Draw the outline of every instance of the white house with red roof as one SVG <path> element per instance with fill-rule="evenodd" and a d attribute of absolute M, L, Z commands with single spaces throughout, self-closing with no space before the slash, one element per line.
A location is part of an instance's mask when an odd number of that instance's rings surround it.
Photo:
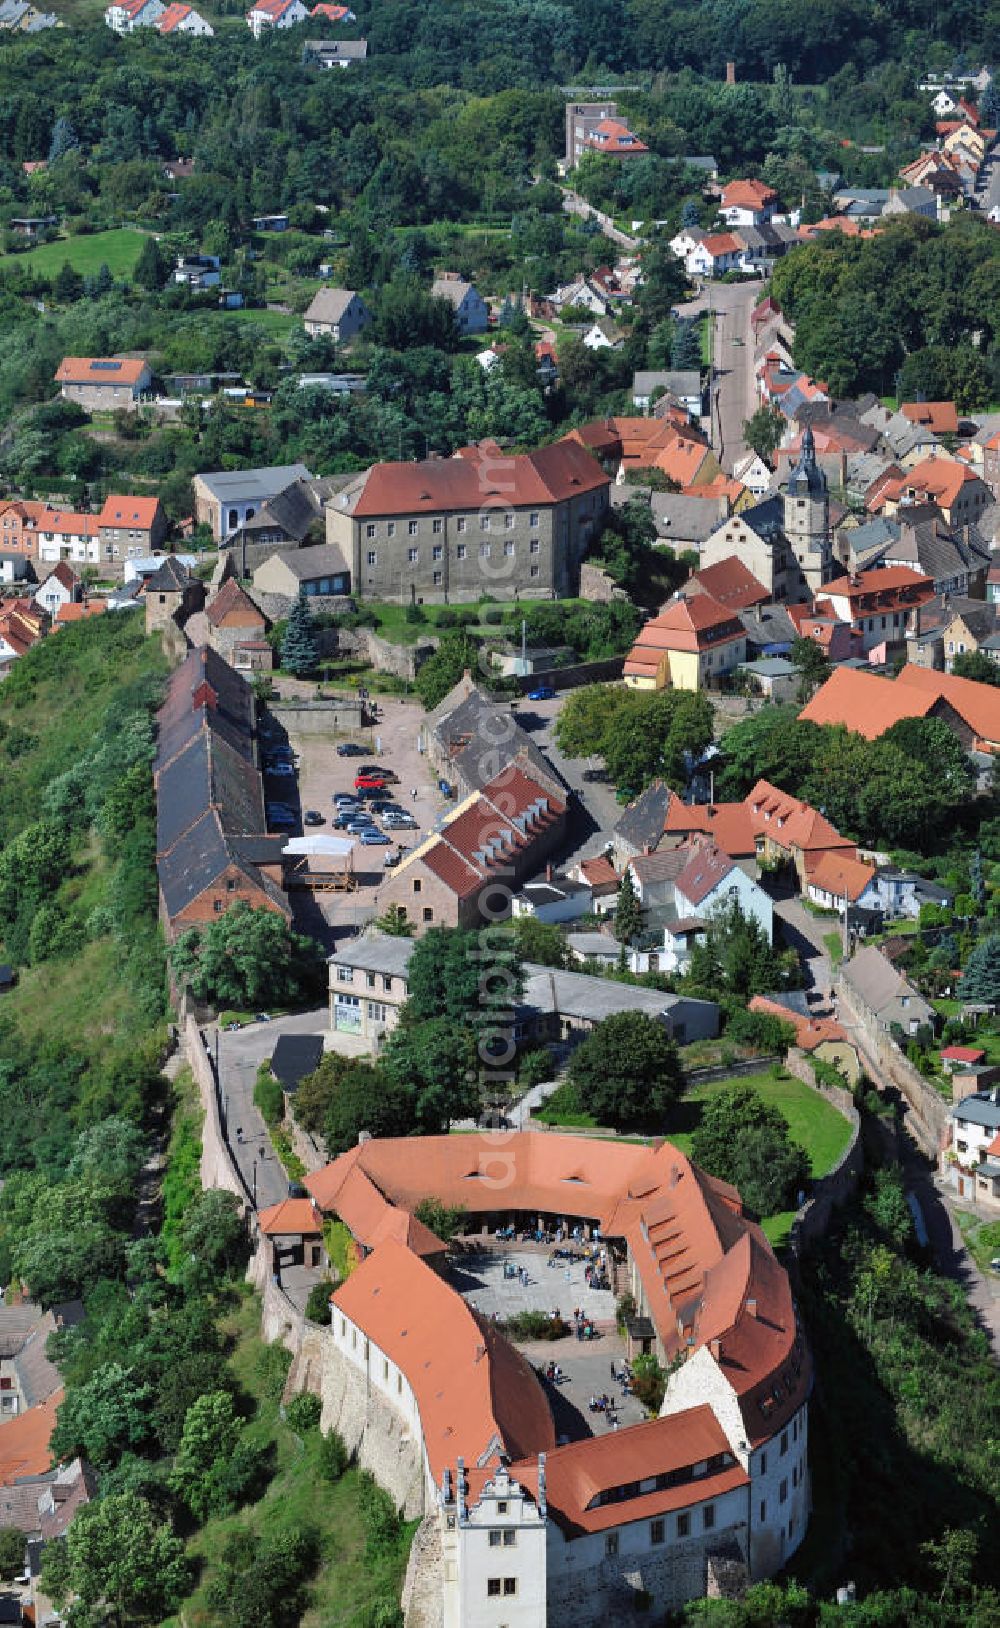
<path fill-rule="evenodd" d="M 742 257 L 745 251 L 743 240 L 734 232 L 724 232 L 705 237 L 692 248 L 685 258 L 685 268 L 689 276 L 698 276 L 712 278 L 740 268 Z"/>
<path fill-rule="evenodd" d="M 719 213 L 729 226 L 760 226 L 771 221 L 777 208 L 778 198 L 774 189 L 757 179 L 738 179 L 727 184 L 722 191 Z"/>
<path fill-rule="evenodd" d="M 647 155 L 650 149 L 631 130 L 627 124 L 618 119 L 607 118 L 600 121 L 591 129 L 584 143 L 585 150 L 602 153 L 619 158 Z"/>
<path fill-rule="evenodd" d="M 625 662 L 624 681 L 627 687 L 644 690 L 657 690 L 667 687 L 691 690 L 703 689 L 706 681 L 732 671 L 746 660 L 747 632 L 736 610 L 718 603 L 709 592 L 704 591 L 687 598 L 676 598 L 642 628 Z"/>
<path fill-rule="evenodd" d="M 116 33 L 127 34 L 138 28 L 155 26 L 165 9 L 160 0 L 117 0 L 117 3 L 110 5 L 104 13 L 106 25 Z"/>
<path fill-rule="evenodd" d="M 158 32 L 165 35 L 184 34 L 196 37 L 214 37 L 214 28 L 190 5 L 178 3 L 174 0 L 166 8 L 155 24 Z"/>
<path fill-rule="evenodd" d="M 736 860 L 709 840 L 694 838 L 689 860 L 674 883 L 674 900 L 679 919 L 706 918 L 722 913 L 737 904 L 745 918 L 756 920 L 770 944 L 773 937 L 773 903 L 766 891 L 738 865 Z"/>
<path fill-rule="evenodd" d="M 271 28 L 285 29 L 307 20 L 310 14 L 306 6 L 302 4 L 302 0 L 258 0 L 247 14 L 247 24 L 254 38 L 259 39 L 264 31 Z"/>

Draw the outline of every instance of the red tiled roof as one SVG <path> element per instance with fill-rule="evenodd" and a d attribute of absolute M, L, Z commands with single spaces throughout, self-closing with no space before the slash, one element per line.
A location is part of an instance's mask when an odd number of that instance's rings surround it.
<path fill-rule="evenodd" d="M 846 854 L 827 850 L 822 853 L 808 872 L 809 884 L 836 897 L 845 897 L 850 902 L 856 902 L 875 877 L 876 867 Z"/>
<path fill-rule="evenodd" d="M 984 1049 L 959 1045 L 950 1045 L 942 1049 L 940 1054 L 942 1059 L 971 1065 L 981 1062 L 985 1059 L 986 1053 Z"/>
<path fill-rule="evenodd" d="M 800 1050 L 811 1052 L 824 1043 L 852 1044 L 840 1023 L 830 1018 L 812 1018 L 796 1012 L 777 1001 L 759 995 L 753 997 L 748 1004 L 750 1010 L 772 1015 L 789 1024 L 795 1029 L 795 1044 Z"/>
<path fill-rule="evenodd" d="M 97 358 L 65 357 L 61 363 L 55 375 L 55 383 L 91 384 L 100 385 L 137 384 L 149 367 L 143 359 L 125 357 Z"/>
<path fill-rule="evenodd" d="M 843 848 L 855 852 L 855 845 L 842 836 L 827 818 L 807 803 L 780 790 L 762 778 L 756 784 L 745 799 L 756 834 L 769 837 L 781 847 L 798 849 L 802 851 Z"/>
<path fill-rule="evenodd" d="M 100 526 L 107 527 L 152 530 L 161 508 L 157 498 L 131 495 L 111 494 L 106 499 L 98 518 Z"/>
<path fill-rule="evenodd" d="M 736 861 L 716 846 L 699 843 L 682 872 L 676 879 L 675 887 L 694 907 L 698 907 L 725 879 L 735 867 Z"/>
<path fill-rule="evenodd" d="M 381 1243 L 353 1270 L 331 1297 L 333 1309 L 362 1329 L 369 1340 L 404 1373 L 415 1396 L 431 1472 L 437 1483 L 460 1455 L 474 1466 L 501 1448 L 514 1459 L 554 1448 L 555 1434 L 546 1396 L 530 1364 L 435 1271 L 404 1245 L 390 1240 Z"/>
<path fill-rule="evenodd" d="M 414 514 L 467 509 L 473 512 L 492 508 L 523 507 L 563 501 L 610 486 L 610 479 L 583 447 L 571 441 L 561 441 L 526 454 L 499 458 L 495 452 L 485 448 L 463 449 L 463 456 L 412 463 L 384 463 L 373 466 L 352 512 L 357 516 Z"/>
<path fill-rule="evenodd" d="M 255 624 L 264 627 L 266 619 L 258 607 L 234 578 L 228 578 L 207 608 L 206 615 L 211 625 L 215 627 L 222 625 L 228 616 L 235 611 L 251 617 Z"/>
<path fill-rule="evenodd" d="M 900 404 L 900 411 L 910 422 L 928 427 L 936 434 L 949 433 L 957 434 L 959 423 L 957 410 L 953 401 L 941 402 L 905 402 Z"/>
<path fill-rule="evenodd" d="M 648 152 L 648 146 L 637 137 L 626 124 L 619 120 L 605 119 L 597 124 L 585 140 L 585 146 L 604 153 L 634 153 Z"/>
<path fill-rule="evenodd" d="M 928 457 L 883 486 L 879 494 L 882 503 L 912 496 L 916 501 L 933 501 L 946 508 L 954 504 L 966 484 L 979 479 L 974 471 L 953 459 L 943 456 Z M 870 510 L 877 507 L 871 496 L 866 494 L 866 505 Z"/>
<path fill-rule="evenodd" d="M 580 877 L 595 890 L 616 891 L 619 885 L 619 877 L 610 860 L 605 856 L 601 856 L 581 862 L 579 869 Z"/>
<path fill-rule="evenodd" d="M 887 566 L 840 577 L 825 584 L 822 591 L 823 602 L 831 601 L 835 598 L 847 599 L 852 617 L 866 614 L 875 609 L 910 608 L 925 602 L 935 596 L 933 579 L 907 566 Z"/>
<path fill-rule="evenodd" d="M 675 1415 L 650 1420 L 621 1431 L 562 1445 L 546 1455 L 546 1499 L 551 1513 L 567 1536 L 600 1531 L 623 1523 L 650 1519 L 676 1509 L 699 1505 L 747 1483 L 748 1476 L 739 1463 L 731 1463 L 709 1476 L 686 1479 L 670 1486 L 641 1494 L 623 1503 L 617 1499 L 598 1504 L 599 1494 L 627 1485 L 675 1474 L 722 1455 L 733 1460 L 732 1448 L 710 1406 L 702 1404 Z M 537 1474 L 532 1478 L 531 1466 L 515 1466 L 512 1473 L 537 1496 Z"/>
<path fill-rule="evenodd" d="M 723 208 L 737 207 L 751 209 L 760 209 L 766 204 L 777 201 L 777 193 L 769 186 L 757 179 L 742 179 L 731 182 L 722 189 L 721 200 Z"/>
<path fill-rule="evenodd" d="M 798 715 L 799 719 L 821 725 L 842 725 L 870 740 L 876 739 L 903 718 L 926 716 L 933 703 L 933 699 L 883 677 L 856 668 L 837 667 Z"/>
<path fill-rule="evenodd" d="M 977 746 L 993 750 L 1000 746 L 1000 691 L 995 686 L 907 664 L 898 676 L 896 684 L 929 700 L 929 711 L 943 701 L 970 727 L 977 738 Z"/>
<path fill-rule="evenodd" d="M 657 652 L 668 650 L 694 653 L 745 637 L 745 631 L 738 617 L 730 610 L 719 604 L 706 592 L 670 602 L 654 619 L 643 626 L 625 663 L 625 673 L 630 672 L 632 662 L 642 664 L 657 663 Z"/>
<path fill-rule="evenodd" d="M 756 852 L 756 847 L 753 824 L 748 807 L 744 802 L 687 805 L 678 796 L 671 796 L 665 821 L 665 834 L 685 835 L 697 832 L 706 832 L 718 847 L 734 858 L 748 857 Z"/>
<path fill-rule="evenodd" d="M 288 1198 L 261 1211 L 258 1218 L 261 1231 L 266 1236 L 300 1236 L 320 1233 L 322 1228 L 322 1216 L 311 1198 Z"/>
<path fill-rule="evenodd" d="M 56 1413 L 64 1397 L 64 1391 L 60 1388 L 42 1403 L 30 1408 L 13 1418 L 0 1422 L 0 1485 L 11 1485 L 20 1477 L 39 1474 L 50 1469 L 49 1443 L 56 1421 Z"/>
<path fill-rule="evenodd" d="M 770 593 L 736 556 L 732 556 L 712 565 L 704 567 L 693 573 L 685 591 L 690 592 L 690 583 L 696 583 L 721 606 L 741 611 L 770 600 Z"/>
<path fill-rule="evenodd" d="M 738 254 L 744 250 L 745 245 L 739 237 L 732 233 L 727 232 L 710 236 L 703 239 L 700 245 L 711 258 L 716 259 L 731 254 Z"/>
<path fill-rule="evenodd" d="M 174 31 L 185 18 L 190 15 L 192 10 L 191 6 L 179 3 L 169 4 L 157 20 L 155 25 L 160 34 L 168 34 Z"/>

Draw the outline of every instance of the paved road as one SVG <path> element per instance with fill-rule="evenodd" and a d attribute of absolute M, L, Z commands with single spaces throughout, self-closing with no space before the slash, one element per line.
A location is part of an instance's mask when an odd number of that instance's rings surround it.
<path fill-rule="evenodd" d="M 815 1004 L 816 1015 L 829 1010 L 833 979 L 831 962 L 823 936 L 834 929 L 835 923 L 832 918 L 815 918 L 805 908 L 799 898 L 794 896 L 774 899 L 774 913 L 782 922 L 786 944 L 797 950 L 806 970 L 806 989 L 819 997 Z"/>
<path fill-rule="evenodd" d="M 983 1275 L 964 1243 L 960 1228 L 955 1218 L 952 1198 L 943 1188 L 941 1177 L 928 1169 L 926 1162 L 915 1153 L 905 1164 L 907 1185 L 919 1201 L 927 1229 L 930 1246 L 941 1271 L 961 1286 L 981 1326 L 989 1337 L 995 1359 L 1000 1353 L 1000 1277 Z"/>
<path fill-rule="evenodd" d="M 717 284 L 683 307 L 685 317 L 710 309 L 714 314 L 714 374 L 711 439 L 721 466 L 729 473 L 748 450 L 743 437 L 743 424 L 756 408 L 750 314 L 761 297 L 761 283 Z"/>
<path fill-rule="evenodd" d="M 328 1009 L 323 1008 L 277 1018 L 265 1024 L 251 1024 L 238 1031 L 218 1033 L 218 1058 L 225 1113 L 228 1119 L 232 1149 L 250 1193 L 256 1192 L 257 1208 L 263 1209 L 287 1196 L 287 1180 L 284 1170 L 271 1145 L 265 1122 L 253 1102 L 254 1081 L 260 1063 L 271 1056 L 280 1033 L 327 1035 Z M 215 1027 L 205 1031 L 210 1050 L 215 1048 Z"/>

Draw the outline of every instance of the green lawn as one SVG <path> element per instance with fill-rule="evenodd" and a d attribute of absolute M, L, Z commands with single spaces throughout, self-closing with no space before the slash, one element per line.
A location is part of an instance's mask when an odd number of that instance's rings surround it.
<path fill-rule="evenodd" d="M 41 245 L 22 254 L 0 255 L 0 270 L 14 269 L 18 266 L 29 266 L 40 275 L 53 278 L 67 261 L 80 276 L 96 275 L 103 262 L 115 278 L 130 277 L 141 252 L 146 234 L 132 229 L 116 229 L 87 235 L 64 238 Z"/>
<path fill-rule="evenodd" d="M 981 1270 L 991 1275 L 990 1261 L 1000 1255 L 1000 1221 L 986 1222 L 973 1213 L 966 1211 L 955 1211 L 965 1244 Z"/>
<path fill-rule="evenodd" d="M 254 323 L 273 336 L 283 337 L 302 324 L 302 317 L 294 312 L 283 312 L 257 308 L 243 308 L 243 309 L 221 312 L 220 315 Z"/>
<path fill-rule="evenodd" d="M 190 1539 L 189 1551 L 200 1568 L 199 1584 L 170 1623 L 170 1628 L 206 1628 L 217 1619 L 208 1604 L 207 1588 L 225 1541 L 234 1528 L 244 1527 L 273 1536 L 297 1527 L 312 1526 L 318 1530 L 322 1556 L 311 1590 L 311 1602 L 301 1620 L 301 1628 L 328 1628 L 365 1623 L 374 1601 L 399 1598 L 412 1528 L 404 1528 L 405 1540 L 386 1558 L 368 1559 L 358 1496 L 358 1473 L 351 1469 L 334 1485 L 319 1478 L 317 1430 L 299 1439 L 280 1418 L 278 1395 L 282 1373 L 259 1336 L 260 1302 L 247 1291 L 245 1301 L 223 1326 L 235 1343 L 230 1365 L 242 1391 L 253 1403 L 253 1415 L 247 1428 L 253 1442 L 272 1447 L 275 1472 L 262 1499 L 231 1517 L 211 1520 Z"/>
<path fill-rule="evenodd" d="M 843 957 L 843 946 L 842 935 L 838 930 L 823 935 L 823 941 L 834 967 L 839 964 Z"/>

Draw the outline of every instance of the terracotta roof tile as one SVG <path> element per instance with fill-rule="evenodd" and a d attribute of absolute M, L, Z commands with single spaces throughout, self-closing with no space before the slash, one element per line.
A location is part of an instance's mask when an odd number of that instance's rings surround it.
<path fill-rule="evenodd" d="M 846 897 L 850 903 L 856 902 L 876 876 L 876 867 L 843 853 L 826 850 L 819 857 L 808 873 L 809 884 L 838 897 Z"/>
<path fill-rule="evenodd" d="M 126 357 L 97 358 L 65 357 L 61 363 L 55 375 L 55 383 L 90 384 L 108 386 L 123 384 L 137 385 L 149 367 L 143 359 Z"/>
<path fill-rule="evenodd" d="M 463 449 L 467 456 L 426 460 L 419 463 L 384 463 L 373 466 L 352 509 L 356 517 L 428 513 L 467 509 L 471 511 L 550 504 L 609 487 L 610 479 L 583 447 L 571 441 L 561 441 L 528 454 L 503 456 L 501 470 L 491 474 L 496 454 L 485 448 Z"/>
<path fill-rule="evenodd" d="M 745 802 L 687 805 L 677 796 L 672 796 L 666 815 L 665 833 L 678 835 L 699 832 L 706 832 L 718 847 L 734 858 L 748 857 L 756 852 L 754 826 L 749 809 Z"/>
<path fill-rule="evenodd" d="M 780 846 L 805 851 L 813 849 L 846 848 L 855 853 L 854 844 L 842 837 L 830 821 L 807 803 L 783 792 L 762 778 L 753 788 L 745 799 L 756 835 L 769 837 Z"/>
<path fill-rule="evenodd" d="M 704 567 L 694 573 L 690 581 L 697 584 L 721 606 L 735 610 L 747 609 L 770 600 L 770 593 L 736 556 L 731 556 L 712 565 Z"/>

